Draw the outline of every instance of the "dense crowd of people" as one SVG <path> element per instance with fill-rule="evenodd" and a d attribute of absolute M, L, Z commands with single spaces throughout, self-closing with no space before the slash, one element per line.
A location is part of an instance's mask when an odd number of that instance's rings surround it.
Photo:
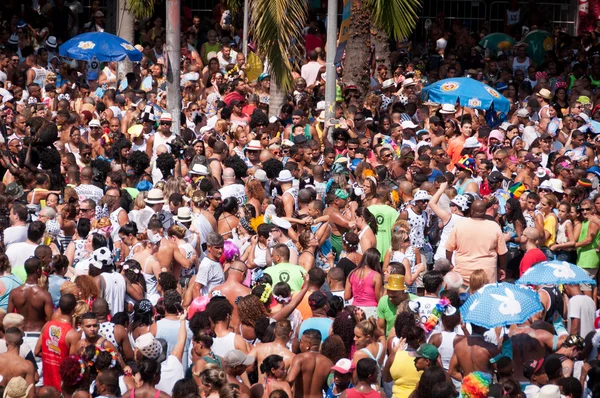
<path fill-rule="evenodd" d="M 575 264 L 597 283 L 600 264 L 600 28 L 577 38 L 543 25 L 534 13 L 520 17 L 516 1 L 507 11 L 507 29 L 518 42 L 510 49 L 484 49 L 477 44 L 487 31 L 471 32 L 457 19 L 450 26 L 441 14 L 427 30 L 424 55 L 415 50 L 422 38 L 392 44 L 390 58 L 373 62 L 368 93 L 345 81 L 346 56 L 336 66 L 336 76 L 325 76 L 324 23 L 311 12 L 305 31 L 304 59 L 294 72 L 294 88 L 280 109 L 270 110 L 270 76 L 267 68 L 255 76 L 243 54 L 239 24 L 221 3 L 209 18 L 182 10 L 181 131 L 172 131 L 173 111 L 166 106 L 164 8 L 148 20 L 135 22 L 135 45 L 145 56 L 121 79 L 115 62 L 84 62 L 58 56 L 58 46 L 78 33 L 105 30 L 104 14 L 96 0 L 88 11 L 76 0 L 38 1 L 35 9 L 11 1 L 1 5 L 0 66 L 0 389 L 7 398 L 109 397 L 396 398 L 521 398 L 600 397 L 600 321 L 596 283 L 530 285 L 543 309 L 521 323 L 491 328 L 464 321 L 465 301 L 497 282 L 513 283 L 542 262 L 556 260 Z M 510 101 L 509 113 L 424 101 L 421 90 L 440 79 L 466 76 L 488 84 Z M 551 29 L 556 44 L 535 64 L 521 38 L 524 26 Z M 337 102 L 329 107 L 323 97 L 327 78 L 338 84 Z"/>

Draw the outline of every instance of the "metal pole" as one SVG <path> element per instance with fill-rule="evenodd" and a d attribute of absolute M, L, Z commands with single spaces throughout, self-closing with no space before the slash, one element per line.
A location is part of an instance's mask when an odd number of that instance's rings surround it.
<path fill-rule="evenodd" d="M 248 42 L 249 20 L 249 0 L 245 0 L 244 3 L 244 11 L 243 32 L 243 53 L 245 57 L 247 63 L 248 49 Z"/>
<path fill-rule="evenodd" d="M 180 96 L 180 63 L 181 59 L 180 50 L 180 34 L 181 30 L 180 23 L 180 0 L 166 0 L 166 26 L 167 30 L 166 45 L 168 60 L 167 87 L 167 111 L 172 114 L 172 132 L 180 135 L 181 94 Z"/>
<path fill-rule="evenodd" d="M 336 69 L 334 64 L 337 46 L 337 28 L 338 0 L 328 0 L 327 17 L 327 32 L 326 55 L 326 76 L 325 99 L 327 104 L 326 109 L 326 121 L 333 117 L 333 104 L 335 103 L 336 93 Z"/>

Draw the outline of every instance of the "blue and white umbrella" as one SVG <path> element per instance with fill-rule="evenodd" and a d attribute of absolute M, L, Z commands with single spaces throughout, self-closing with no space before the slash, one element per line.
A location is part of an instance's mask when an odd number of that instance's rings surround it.
<path fill-rule="evenodd" d="M 497 327 L 523 323 L 531 316 L 543 310 L 543 308 L 537 293 L 531 289 L 523 286 L 504 283 L 487 284 L 481 288 L 464 303 L 460 309 L 464 321 L 476 325 L 489 329 Z"/>
<path fill-rule="evenodd" d="M 132 45 L 125 40 L 117 36 L 104 32 L 90 32 L 76 36 L 64 43 L 59 48 L 59 54 L 64 57 L 68 57 L 77 60 L 91 61 L 95 59 L 102 62 L 121 61 L 128 58 L 132 61 L 140 61 L 144 55 Z"/>
<path fill-rule="evenodd" d="M 508 113 L 510 109 L 510 101 L 493 88 L 477 80 L 466 77 L 460 78 L 450 78 L 438 81 L 424 88 L 421 95 L 423 99 L 437 103 L 455 105 L 457 101 L 465 107 L 488 110 L 493 107 L 495 111 Z"/>
<path fill-rule="evenodd" d="M 552 260 L 554 261 L 546 261 L 538 263 L 528 269 L 516 283 L 524 285 L 542 285 L 546 284 L 550 285 L 573 284 L 577 284 L 584 283 L 596 285 L 596 281 L 591 278 L 588 273 L 576 265 L 563 261 Z"/>

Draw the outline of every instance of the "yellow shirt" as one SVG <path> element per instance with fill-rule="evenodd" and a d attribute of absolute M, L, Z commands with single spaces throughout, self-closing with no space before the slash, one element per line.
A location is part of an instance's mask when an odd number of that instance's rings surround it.
<path fill-rule="evenodd" d="M 414 361 L 415 358 L 410 356 L 407 351 L 397 351 L 394 361 L 390 368 L 390 373 L 394 383 L 392 388 L 393 398 L 408 398 L 415 389 L 420 379 L 423 372 L 416 369 Z"/>
<path fill-rule="evenodd" d="M 544 218 L 544 230 L 549 232 L 550 236 L 546 241 L 544 246 L 549 247 L 555 244 L 556 239 L 557 227 L 557 217 L 553 216 L 553 214 L 547 214 L 549 215 Z"/>

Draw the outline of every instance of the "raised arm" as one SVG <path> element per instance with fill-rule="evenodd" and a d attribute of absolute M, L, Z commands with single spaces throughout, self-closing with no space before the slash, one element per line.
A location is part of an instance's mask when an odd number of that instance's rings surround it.
<path fill-rule="evenodd" d="M 451 213 L 442 208 L 438 203 L 440 198 L 445 191 L 448 185 L 448 182 L 443 182 L 437 191 L 432 197 L 429 202 L 429 206 L 434 213 L 441 219 L 444 225 L 447 224 L 451 217 Z"/>

